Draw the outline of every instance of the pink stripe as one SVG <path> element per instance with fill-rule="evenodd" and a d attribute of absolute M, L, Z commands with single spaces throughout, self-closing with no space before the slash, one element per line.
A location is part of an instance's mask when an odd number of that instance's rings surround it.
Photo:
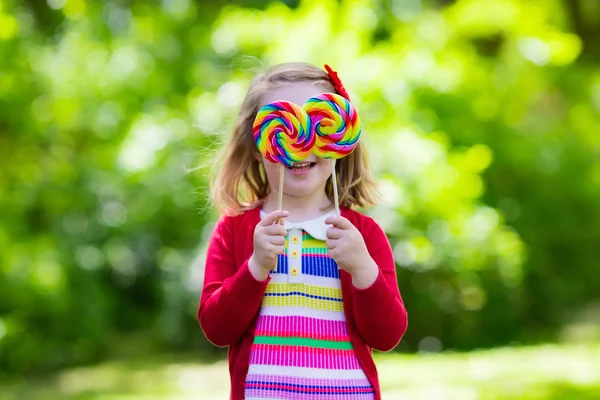
<path fill-rule="evenodd" d="M 345 386 L 350 387 L 371 386 L 370 382 L 366 378 L 362 379 L 346 379 L 324 378 L 317 378 L 295 377 L 260 374 L 247 374 L 247 381 L 255 381 L 264 382 L 272 384 L 293 384 L 307 386 L 339 386 L 343 387 Z"/>
<path fill-rule="evenodd" d="M 291 385 L 282 384 L 266 383 L 260 383 L 258 384 L 247 384 L 245 388 L 255 388 L 260 389 L 260 388 L 283 389 L 288 389 L 300 391 L 304 392 L 306 394 L 312 394 L 316 392 L 326 392 L 329 394 L 342 394 L 350 392 L 358 392 L 367 393 L 372 392 L 372 388 L 354 388 L 350 387 L 344 388 L 299 388 L 295 386 Z"/>
<path fill-rule="evenodd" d="M 247 388 L 245 392 L 245 397 L 253 397 L 263 399 L 280 399 L 284 398 L 290 400 L 303 400 L 348 399 L 348 395 L 336 394 L 325 395 L 319 394 L 297 393 L 288 392 L 281 393 L 276 390 L 266 390 L 250 388 Z M 350 397 L 354 400 L 373 400 L 375 395 L 371 392 L 369 393 L 355 394 Z"/>
<path fill-rule="evenodd" d="M 283 346 L 273 345 L 253 344 L 250 355 L 250 364 L 257 364 L 283 366 L 291 366 L 328 369 L 361 369 L 358 360 L 353 350 L 324 349 L 296 346 Z"/>
<path fill-rule="evenodd" d="M 285 336 L 281 332 L 289 333 L 293 332 L 293 336 L 301 336 L 309 338 L 333 337 L 344 338 L 339 341 L 349 341 L 349 335 L 346 323 L 345 321 L 337 321 L 297 316 L 277 316 L 263 315 L 258 318 L 256 327 L 257 333 L 254 335 L 277 336 Z M 328 340 L 336 340 L 334 339 L 325 339 Z"/>
<path fill-rule="evenodd" d="M 302 255 L 302 257 L 307 257 L 326 258 L 331 258 L 326 254 L 315 253 L 309 252 L 303 252 Z M 283 253 L 282 256 L 287 258 L 288 256 L 288 254 L 287 253 Z"/>

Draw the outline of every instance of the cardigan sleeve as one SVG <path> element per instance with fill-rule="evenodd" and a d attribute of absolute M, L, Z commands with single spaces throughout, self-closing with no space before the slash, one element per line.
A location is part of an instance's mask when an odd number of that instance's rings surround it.
<path fill-rule="evenodd" d="M 355 321 L 359 332 L 366 344 L 375 349 L 382 351 L 390 351 L 399 343 L 407 328 L 408 322 L 407 312 L 404 306 L 397 283 L 395 264 L 390 243 L 387 237 L 381 228 L 376 222 L 369 218 L 367 227 L 365 241 L 367 248 L 372 258 L 379 267 L 379 273 L 374 283 L 366 289 L 359 289 L 353 286 L 353 309 Z"/>
<path fill-rule="evenodd" d="M 234 252 L 234 233 L 232 229 L 230 217 L 221 217 L 216 225 L 209 243 L 206 259 L 204 283 L 198 310 L 198 318 L 200 325 L 209 341 L 218 346 L 228 346 L 238 341 L 249 327 L 259 309 L 265 289 L 270 278 L 264 281 L 257 281 L 252 275 L 249 269 L 247 260 L 238 268 L 235 263 Z"/>

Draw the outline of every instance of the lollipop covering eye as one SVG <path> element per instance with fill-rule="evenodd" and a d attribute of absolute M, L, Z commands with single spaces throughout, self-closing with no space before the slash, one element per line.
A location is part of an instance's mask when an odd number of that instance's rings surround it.
<path fill-rule="evenodd" d="M 307 158 L 311 153 L 315 144 L 315 133 L 311 127 L 311 122 L 305 110 L 293 103 L 282 101 L 276 101 L 263 106 L 258 112 L 253 125 L 253 135 L 256 145 L 265 158 L 272 162 L 280 163 L 289 167 L 295 162 L 300 162 Z"/>
<path fill-rule="evenodd" d="M 348 155 L 357 147 L 362 130 L 361 123 L 357 112 L 353 105 L 345 98 L 337 94 L 331 93 L 324 93 L 311 98 L 305 103 L 303 107 L 310 119 L 311 124 L 316 140 L 315 147 L 313 151 L 317 156 L 332 159 L 337 159 L 342 158 Z"/>

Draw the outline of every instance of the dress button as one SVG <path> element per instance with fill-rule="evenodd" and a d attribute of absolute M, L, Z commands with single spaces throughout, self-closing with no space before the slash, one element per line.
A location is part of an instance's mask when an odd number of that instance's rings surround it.
<path fill-rule="evenodd" d="M 298 251 L 295 250 L 291 252 L 292 259 L 293 258 L 297 258 L 298 256 Z"/>
<path fill-rule="evenodd" d="M 291 275 L 296 276 L 298 273 L 298 269 L 294 267 L 293 269 L 292 267 L 290 271 Z"/>
<path fill-rule="evenodd" d="M 299 237 L 297 236 L 293 236 L 292 239 L 292 243 L 296 244 L 297 243 L 299 242 Z"/>

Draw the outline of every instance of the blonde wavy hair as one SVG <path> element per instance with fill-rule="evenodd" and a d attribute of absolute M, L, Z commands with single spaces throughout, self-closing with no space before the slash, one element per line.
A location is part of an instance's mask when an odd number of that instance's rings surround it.
<path fill-rule="evenodd" d="M 326 72 L 311 64 L 305 63 L 284 63 L 272 67 L 255 78 L 251 84 L 243 102 L 230 139 L 221 150 L 211 176 L 211 195 L 213 203 L 223 215 L 237 215 L 264 203 L 270 193 L 270 189 L 259 154 L 252 135 L 252 126 L 264 95 L 275 88 L 290 83 L 304 83 L 323 86 L 330 92 L 335 92 L 332 82 Z M 336 167 L 340 207 L 363 207 L 374 205 L 379 198 L 375 183 L 369 171 L 368 158 L 363 145 L 360 141 L 352 153 L 336 162 Z M 331 176 L 326 183 L 326 193 L 330 200 L 334 202 Z"/>

